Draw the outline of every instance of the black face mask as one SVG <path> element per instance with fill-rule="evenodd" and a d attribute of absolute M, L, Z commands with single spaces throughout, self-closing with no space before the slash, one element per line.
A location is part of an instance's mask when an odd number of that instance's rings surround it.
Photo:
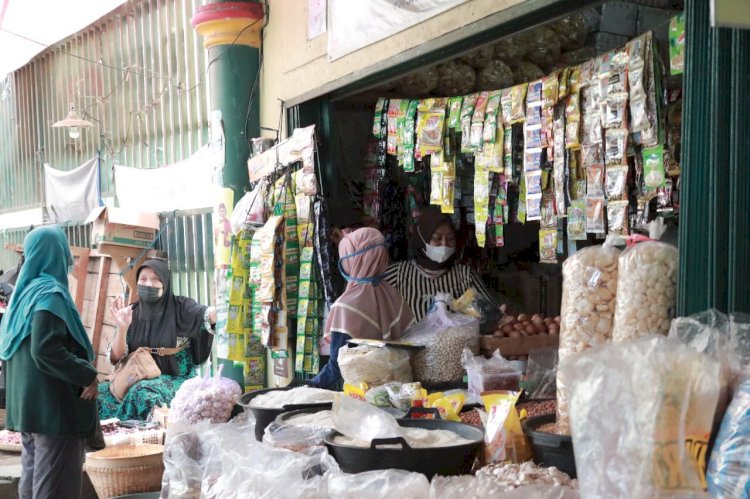
<path fill-rule="evenodd" d="M 137 290 L 139 298 L 146 303 L 153 303 L 157 302 L 160 298 L 159 293 L 161 288 L 152 287 L 138 284 L 137 286 Z"/>

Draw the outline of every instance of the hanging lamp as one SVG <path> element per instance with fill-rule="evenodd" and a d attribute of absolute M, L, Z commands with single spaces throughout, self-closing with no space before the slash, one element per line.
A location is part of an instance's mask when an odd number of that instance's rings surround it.
<path fill-rule="evenodd" d="M 54 128 L 68 128 L 68 134 L 71 139 L 77 139 L 80 135 L 80 128 L 85 127 L 93 127 L 92 123 L 79 117 L 75 111 L 75 107 L 72 103 L 69 108 L 69 112 L 65 119 L 58 121 L 51 126 Z"/>

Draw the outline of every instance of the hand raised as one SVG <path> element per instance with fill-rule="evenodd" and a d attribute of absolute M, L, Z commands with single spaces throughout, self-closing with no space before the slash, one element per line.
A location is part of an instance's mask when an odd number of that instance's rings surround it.
<path fill-rule="evenodd" d="M 128 328 L 132 322 L 132 308 L 126 304 L 124 298 L 121 296 L 117 296 L 112 302 L 110 306 L 110 311 L 118 327 Z"/>

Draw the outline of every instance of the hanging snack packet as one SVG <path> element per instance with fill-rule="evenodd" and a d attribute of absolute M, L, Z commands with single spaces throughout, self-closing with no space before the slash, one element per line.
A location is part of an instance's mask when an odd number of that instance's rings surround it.
<path fill-rule="evenodd" d="M 417 117 L 419 101 L 411 100 L 409 103 L 407 111 L 404 119 L 403 138 L 403 168 L 405 172 L 414 172 L 415 168 L 415 163 L 414 159 L 415 147 L 416 117 Z"/>
<path fill-rule="evenodd" d="M 473 151 L 477 151 L 481 150 L 483 143 L 483 129 L 489 97 L 489 92 L 485 91 L 479 93 L 477 99 L 471 120 L 470 133 L 470 146 Z"/>
<path fill-rule="evenodd" d="M 452 97 L 449 101 L 449 109 L 448 128 L 453 129 L 460 129 L 461 125 L 461 111 L 462 107 L 463 97 Z"/>
<path fill-rule="evenodd" d="M 621 166 L 623 167 L 611 167 L 606 169 L 606 188 L 607 200 L 612 201 L 627 200 L 627 196 L 626 183 L 628 170 L 627 167 Z"/>
<path fill-rule="evenodd" d="M 606 131 L 605 138 L 605 160 L 607 166 L 627 165 L 627 161 L 628 133 L 627 129 L 610 129 Z"/>
<path fill-rule="evenodd" d="M 430 205 L 441 206 L 443 202 L 444 174 L 442 173 L 431 172 L 431 180 L 430 201 Z"/>
<path fill-rule="evenodd" d="M 527 106 L 540 105 L 542 104 L 542 99 L 543 81 L 544 80 L 541 79 L 528 83 L 526 100 Z"/>
<path fill-rule="evenodd" d="M 605 163 L 603 158 L 601 145 L 592 145 L 590 146 L 586 146 L 582 148 L 582 166 L 586 169 L 594 165 L 601 164 Z"/>
<path fill-rule="evenodd" d="M 526 220 L 529 221 L 540 220 L 541 218 L 542 195 L 540 193 L 535 195 L 526 195 Z"/>
<path fill-rule="evenodd" d="M 524 172 L 531 172 L 541 170 L 542 166 L 542 151 L 540 147 L 539 148 L 526 151 L 524 155 Z"/>
<path fill-rule="evenodd" d="M 665 187 L 666 183 L 666 174 L 664 164 L 664 147 L 660 145 L 656 147 L 643 150 L 644 178 L 644 184 L 647 191 L 651 191 L 656 189 Z"/>
<path fill-rule="evenodd" d="M 401 99 L 390 99 L 387 114 L 387 155 L 397 155 L 398 119 L 401 107 Z"/>
<path fill-rule="evenodd" d="M 568 227 L 568 238 L 571 240 L 586 240 L 586 201 L 581 199 L 571 201 L 571 205 L 568 209 L 567 219 Z"/>
<path fill-rule="evenodd" d="M 443 193 L 443 198 L 441 204 L 441 213 L 446 214 L 453 214 L 455 207 L 455 178 L 444 178 Z"/>
<path fill-rule="evenodd" d="M 588 233 L 597 234 L 605 234 L 604 214 L 605 202 L 604 198 L 598 198 L 586 197 L 586 229 Z"/>
<path fill-rule="evenodd" d="M 629 206 L 627 201 L 615 201 L 609 203 L 607 206 L 607 216 L 609 232 L 620 235 L 625 236 L 629 235 L 628 224 L 628 208 Z"/>
<path fill-rule="evenodd" d="M 376 104 L 375 109 L 372 132 L 373 136 L 377 138 L 382 138 L 385 134 L 382 128 L 382 116 L 385 111 L 386 113 L 385 106 L 386 99 L 382 98 L 379 98 Z"/>
<path fill-rule="evenodd" d="M 421 114 L 417 127 L 417 146 L 419 157 L 423 158 L 428 155 L 441 153 L 443 146 L 443 125 L 445 116 L 444 112 L 428 112 Z"/>
<path fill-rule="evenodd" d="M 527 195 L 533 195 L 542 193 L 542 174 L 541 170 L 536 172 L 526 173 L 526 189 Z"/>
<path fill-rule="evenodd" d="M 547 263 L 554 264 L 558 263 L 556 251 L 557 249 L 557 228 L 553 229 L 543 229 L 539 231 L 539 239 L 540 263 Z"/>
<path fill-rule="evenodd" d="M 580 108 L 580 94 L 576 93 L 571 93 L 567 99 L 565 115 L 566 113 L 566 125 L 565 144 L 567 149 L 576 149 L 580 148 L 580 119 L 581 115 Z"/>
<path fill-rule="evenodd" d="M 485 144 L 489 143 L 493 145 L 496 141 L 497 131 L 497 119 L 500 108 L 501 91 L 496 91 L 490 92 L 487 105 L 483 130 L 483 143 Z"/>
<path fill-rule="evenodd" d="M 528 83 L 517 85 L 511 88 L 511 114 L 509 123 L 513 124 L 523 122 L 525 119 L 525 100 L 528 87 Z"/>
<path fill-rule="evenodd" d="M 586 190 L 586 197 L 603 197 L 605 193 L 604 188 L 604 182 L 605 178 L 604 173 L 604 166 L 600 164 L 590 166 L 586 170 L 587 175 Z"/>
<path fill-rule="evenodd" d="M 570 72 L 570 68 L 566 67 L 561 71 L 559 79 L 558 96 L 558 102 L 568 97 L 569 93 L 569 88 L 568 83 Z"/>
<path fill-rule="evenodd" d="M 558 101 L 559 79 L 558 81 L 559 71 L 554 71 L 543 79 L 542 90 L 543 108 L 551 108 L 555 106 Z"/>
<path fill-rule="evenodd" d="M 471 122 L 479 94 L 475 93 L 464 97 L 463 99 L 460 116 L 461 146 L 461 152 L 466 153 L 470 153 L 472 152 L 470 140 L 471 138 Z"/>

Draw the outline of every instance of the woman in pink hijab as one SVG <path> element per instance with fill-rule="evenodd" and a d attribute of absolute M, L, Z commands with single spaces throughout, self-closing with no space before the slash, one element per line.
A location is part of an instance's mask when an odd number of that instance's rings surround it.
<path fill-rule="evenodd" d="M 388 264 L 388 256 L 383 236 L 377 229 L 363 228 L 345 235 L 339 244 L 339 270 L 348 283 L 340 298 L 333 304 L 325 326 L 325 335 L 331 346 L 330 359 L 321 372 L 309 383 L 322 388 L 337 388 L 342 380 L 337 360 L 339 349 L 352 339 L 398 340 L 404 331 L 413 321 L 413 314 L 401 295 L 395 288 L 381 280 Z"/>

